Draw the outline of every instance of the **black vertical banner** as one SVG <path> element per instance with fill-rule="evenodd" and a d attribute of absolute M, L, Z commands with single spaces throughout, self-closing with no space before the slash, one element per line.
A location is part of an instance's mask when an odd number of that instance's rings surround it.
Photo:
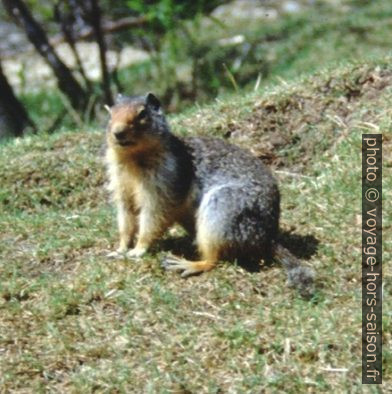
<path fill-rule="evenodd" d="M 362 384 L 382 384 L 382 378 L 382 134 L 362 134 L 362 141 Z"/>

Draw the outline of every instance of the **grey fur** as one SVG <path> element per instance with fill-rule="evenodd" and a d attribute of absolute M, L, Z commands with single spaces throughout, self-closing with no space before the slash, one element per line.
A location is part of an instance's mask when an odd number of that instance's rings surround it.
<path fill-rule="evenodd" d="M 198 207 L 197 216 L 205 216 L 205 222 L 211 226 L 211 233 L 221 237 L 226 240 L 230 246 L 232 257 L 237 257 L 245 253 L 265 253 L 272 241 L 276 237 L 278 229 L 280 196 L 276 180 L 265 165 L 249 153 L 238 147 L 221 140 L 203 137 L 191 137 L 184 140 L 186 146 L 192 157 L 194 172 L 194 180 L 197 186 L 195 201 Z"/>

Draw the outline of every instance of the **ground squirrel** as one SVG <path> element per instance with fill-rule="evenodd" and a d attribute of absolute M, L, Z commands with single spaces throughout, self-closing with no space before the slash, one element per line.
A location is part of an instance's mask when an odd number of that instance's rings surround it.
<path fill-rule="evenodd" d="M 278 258 L 287 269 L 289 283 L 298 288 L 303 295 L 311 294 L 313 285 L 313 274 L 311 270 L 301 266 L 300 261 L 278 242 L 280 203 L 280 195 L 276 180 L 268 169 L 260 160 L 244 150 L 217 138 L 197 137 L 180 138 L 172 134 L 157 98 L 151 93 L 145 96 L 124 97 L 119 96 L 114 106 L 108 109 L 111 117 L 107 131 L 107 141 L 106 160 L 110 182 L 109 187 L 117 207 L 120 244 L 117 251 L 110 253 L 112 257 L 119 256 L 138 257 L 143 255 L 154 241 L 173 224 L 179 223 L 195 238 L 201 261 L 190 261 L 180 257 L 168 256 L 162 263 L 166 269 L 182 271 L 183 276 L 211 270 L 219 260 Z"/>

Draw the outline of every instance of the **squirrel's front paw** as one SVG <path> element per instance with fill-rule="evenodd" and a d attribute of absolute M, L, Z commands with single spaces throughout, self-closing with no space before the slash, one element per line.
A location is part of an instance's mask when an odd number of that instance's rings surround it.
<path fill-rule="evenodd" d="M 115 250 L 117 251 L 113 251 L 107 254 L 106 257 L 116 259 L 124 258 L 126 250 L 120 249 Z"/>
<path fill-rule="evenodd" d="M 140 247 L 136 247 L 130 250 L 126 253 L 126 257 L 133 258 L 139 258 L 141 257 L 146 253 L 147 249 L 145 248 Z"/>

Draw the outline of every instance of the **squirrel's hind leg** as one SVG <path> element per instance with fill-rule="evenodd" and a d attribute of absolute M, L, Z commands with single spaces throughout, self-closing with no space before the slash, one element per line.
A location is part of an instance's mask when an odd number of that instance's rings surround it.
<path fill-rule="evenodd" d="M 168 270 L 179 271 L 183 271 L 181 275 L 184 277 L 212 270 L 216 265 L 221 254 L 222 244 L 213 236 L 215 235 L 210 233 L 208 228 L 203 226 L 200 220 L 198 220 L 197 235 L 196 239 L 198 248 L 202 259 L 197 261 L 190 261 L 184 258 L 175 256 L 167 256 L 162 262 L 163 267 Z"/>

